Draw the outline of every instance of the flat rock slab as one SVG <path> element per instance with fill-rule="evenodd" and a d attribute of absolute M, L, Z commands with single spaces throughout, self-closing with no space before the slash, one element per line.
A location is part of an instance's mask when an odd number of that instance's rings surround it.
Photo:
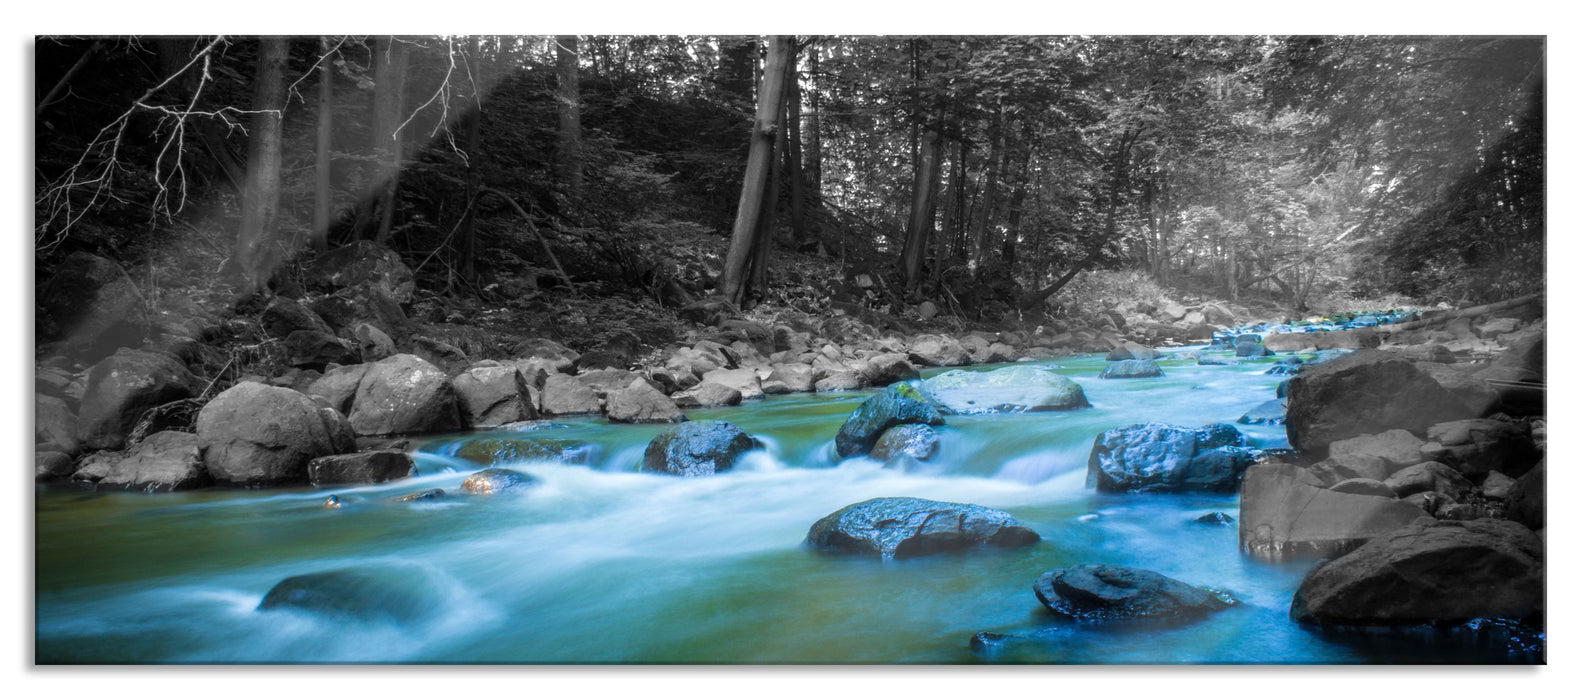
<path fill-rule="evenodd" d="M 1338 492 L 1324 488 L 1319 478 L 1296 465 L 1282 463 L 1254 464 L 1243 476 L 1240 501 L 1239 542 L 1244 553 L 1260 559 L 1276 561 L 1292 558 L 1321 558 L 1343 554 L 1377 537 L 1405 527 L 1423 515 L 1422 510 L 1406 502 L 1389 498 Z"/>
<path fill-rule="evenodd" d="M 1087 623 L 1167 622 L 1191 619 L 1224 609 L 1235 604 L 1235 600 L 1223 592 L 1194 586 L 1145 569 L 1101 564 L 1084 564 L 1045 572 L 1034 583 L 1034 591 L 1039 600 L 1053 613 L 1069 620 Z"/>
<path fill-rule="evenodd" d="M 815 549 L 824 552 L 878 556 L 884 559 L 912 557 L 983 546 L 1014 547 L 1030 545 L 1040 540 L 1038 535 L 1005 512 L 976 505 L 935 501 L 917 498 L 877 498 L 845 507 L 819 520 L 810 528 L 806 542 Z"/>

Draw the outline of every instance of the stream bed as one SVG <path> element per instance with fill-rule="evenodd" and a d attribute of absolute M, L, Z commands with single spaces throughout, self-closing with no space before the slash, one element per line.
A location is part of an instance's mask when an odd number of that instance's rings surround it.
<path fill-rule="evenodd" d="M 904 471 L 864 458 L 833 462 L 833 437 L 848 414 L 873 391 L 774 396 L 729 408 L 686 411 L 691 418 L 729 420 L 767 444 L 731 472 L 691 479 L 636 472 L 646 442 L 666 426 L 611 424 L 601 417 L 563 418 L 531 435 L 592 443 L 589 464 L 525 463 L 506 465 L 542 480 L 536 488 L 484 498 L 454 493 L 465 476 L 481 467 L 451 457 L 462 442 L 499 432 L 427 438 L 415 454 L 418 476 L 394 483 L 333 489 L 215 490 L 162 494 L 40 490 L 36 495 L 35 646 L 37 663 L 538 663 L 922 664 L 955 663 L 1177 664 L 1362 663 L 1427 661 L 1409 647 L 1344 644 L 1299 627 L 1287 617 L 1291 596 L 1312 562 L 1263 563 L 1238 553 L 1236 527 L 1193 523 L 1210 512 L 1238 515 L 1236 494 L 1100 495 L 1085 485 L 1087 456 L 1095 435 L 1109 428 L 1152 420 L 1188 426 L 1230 422 L 1273 397 L 1282 376 L 1265 374 L 1274 358 L 1225 366 L 1198 366 L 1181 348 L 1181 358 L 1160 360 L 1165 378 L 1101 381 L 1102 355 L 1041 361 L 1080 383 L 1093 407 L 1074 411 L 947 417 L 939 454 L 921 468 Z M 969 647 L 976 632 L 1028 633 L 1052 624 L 1031 590 L 1041 571 L 1086 562 L 1130 565 L 1231 593 L 1241 604 L 1198 621 L 1164 629 L 1058 630 L 984 653 Z M 911 496 L 1004 509 L 1043 537 L 1036 546 L 883 561 L 821 555 L 803 545 L 810 524 L 845 505 L 882 496 Z M 371 622 L 285 610 L 257 610 L 262 596 L 284 577 L 361 566 L 404 566 L 422 610 L 406 620 Z M 1255 447 L 1286 447 L 1283 426 L 1240 425 Z M 432 502 L 394 502 L 399 495 L 441 487 L 453 496 Z M 331 492 L 344 500 L 341 510 L 322 507 Z"/>

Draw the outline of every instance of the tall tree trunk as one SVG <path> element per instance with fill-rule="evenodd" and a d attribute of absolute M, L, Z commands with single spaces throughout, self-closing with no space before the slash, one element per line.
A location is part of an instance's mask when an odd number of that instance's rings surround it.
<path fill-rule="evenodd" d="M 1017 262 L 1017 247 L 1019 243 L 1021 224 L 1026 197 L 1029 186 L 1032 146 L 1031 140 L 1023 138 L 1019 152 L 1011 197 L 1006 208 L 1006 232 L 1001 248 L 1001 260 L 1014 272 Z"/>
<path fill-rule="evenodd" d="M 1004 164 L 1005 141 L 1003 123 L 1003 107 L 997 109 L 993 115 L 989 126 L 990 150 L 985 166 L 985 182 L 979 210 L 972 226 L 972 235 L 974 251 L 974 258 L 981 266 L 987 257 L 987 251 L 992 245 L 990 228 L 994 220 L 994 212 L 998 204 L 998 190 Z"/>
<path fill-rule="evenodd" d="M 457 268 L 462 279 L 470 284 L 476 280 L 476 203 L 480 188 L 479 161 L 482 157 L 481 138 L 482 98 L 479 88 L 478 76 L 483 70 L 483 63 L 478 37 L 474 34 L 469 41 L 468 60 L 472 64 L 469 73 L 472 77 L 470 85 L 472 104 L 466 117 L 466 139 L 467 167 L 466 208 L 460 233 Z"/>
<path fill-rule="evenodd" d="M 332 180 L 333 114 L 334 110 L 333 63 L 330 59 L 331 48 L 329 37 L 321 37 L 320 44 L 322 55 L 319 65 L 319 85 L 315 171 L 315 203 L 313 228 L 311 234 L 311 243 L 314 250 L 322 252 L 326 249 L 333 207 L 331 184 Z"/>
<path fill-rule="evenodd" d="M 756 232 L 750 265 L 749 285 L 743 300 L 744 307 L 751 303 L 750 299 L 767 289 L 767 271 L 769 254 L 774 242 L 774 234 L 782 179 L 772 170 L 767 186 Z M 786 123 L 783 119 L 776 132 L 771 160 L 776 164 L 782 161 L 787 139 L 787 130 Z M 794 61 L 788 61 L 788 66 L 794 65 Z"/>
<path fill-rule="evenodd" d="M 787 115 L 785 121 L 785 165 L 790 194 L 791 220 L 793 239 L 799 244 L 806 240 L 805 215 L 805 185 L 803 167 L 801 118 L 802 102 L 797 67 L 797 56 L 788 61 L 787 92 Z"/>
<path fill-rule="evenodd" d="M 942 278 L 942 273 L 951 257 L 950 245 L 953 245 L 959 221 L 958 211 L 959 205 L 959 192 L 962 186 L 961 179 L 963 175 L 962 158 L 966 152 L 963 145 L 950 160 L 948 181 L 943 186 L 945 190 L 945 198 L 940 219 L 941 228 L 935 243 L 935 263 L 932 276 L 937 284 Z"/>
<path fill-rule="evenodd" d="M 923 133 L 914 173 L 913 194 L 907 234 L 901 257 L 901 263 L 907 291 L 915 291 L 921 279 L 921 269 L 932 230 L 942 146 L 942 134 L 936 123 Z"/>
<path fill-rule="evenodd" d="M 809 113 L 807 126 L 805 180 L 814 201 L 822 201 L 822 152 L 819 80 L 821 46 L 816 40 L 809 48 Z"/>
<path fill-rule="evenodd" d="M 398 131 L 404 106 L 406 44 L 391 35 L 374 38 L 374 77 L 372 147 L 375 163 L 373 175 L 374 191 L 359 208 L 357 230 L 363 238 L 370 238 L 382 244 L 387 242 L 392 228 L 402 149 L 402 138 Z"/>
<path fill-rule="evenodd" d="M 575 200 L 581 197 L 583 186 L 583 163 L 580 126 L 580 87 L 578 69 L 578 37 L 574 35 L 556 35 L 557 113 L 558 121 L 557 162 L 560 179 L 570 197 Z"/>
<path fill-rule="evenodd" d="M 289 39 L 277 37 L 261 39 L 252 109 L 248 161 L 242 204 L 242 217 L 233 254 L 240 290 L 244 294 L 261 290 L 267 282 L 271 257 L 267 251 L 272 245 L 278 216 L 281 164 L 281 111 L 285 103 L 284 72 L 289 50 Z"/>
<path fill-rule="evenodd" d="M 793 47 L 794 37 L 774 36 L 770 38 L 768 56 L 759 89 L 757 109 L 751 133 L 748 159 L 731 240 L 716 291 L 737 305 L 743 302 L 749 289 L 748 267 L 764 207 L 765 191 L 773 170 L 773 145 L 778 130 L 777 121 L 783 117 L 785 67 Z"/>

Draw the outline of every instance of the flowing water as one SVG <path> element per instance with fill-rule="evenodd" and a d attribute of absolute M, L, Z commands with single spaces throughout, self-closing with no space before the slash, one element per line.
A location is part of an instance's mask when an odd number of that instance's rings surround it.
<path fill-rule="evenodd" d="M 771 397 L 732 408 L 688 411 L 690 418 L 730 420 L 768 445 L 732 472 L 692 480 L 636 472 L 643 448 L 665 426 L 611 425 L 601 418 L 573 419 L 532 435 L 588 441 L 596 447 L 589 466 L 526 462 L 510 466 L 543 482 L 523 493 L 403 503 L 392 498 L 428 487 L 453 491 L 475 467 L 447 455 L 476 434 L 429 439 L 416 454 L 419 475 L 396 483 L 346 488 L 144 494 L 39 491 L 36 502 L 36 660 L 40 663 L 983 663 L 1349 663 L 1403 660 L 1403 650 L 1341 644 L 1299 627 L 1288 619 L 1290 597 L 1311 563 L 1267 564 L 1239 555 L 1235 528 L 1194 524 L 1194 518 L 1217 511 L 1237 515 L 1236 494 L 1100 495 L 1085 486 L 1087 455 L 1095 435 L 1111 427 L 1154 420 L 1189 426 L 1230 421 L 1273 397 L 1281 376 L 1266 374 L 1268 360 L 1233 366 L 1198 366 L 1190 359 L 1163 360 L 1163 379 L 1098 380 L 1102 355 L 1041 361 L 1080 382 L 1094 407 L 1066 412 L 947 417 L 940 454 L 924 468 L 902 471 L 865 458 L 834 462 L 832 438 L 847 415 L 872 391 Z M 1030 588 L 1041 571 L 1085 562 L 1130 565 L 1232 593 L 1242 604 L 1204 619 L 1168 629 L 1056 630 L 984 655 L 968 648 L 976 632 L 1029 633 L 1051 624 Z M 845 505 L 887 495 L 979 504 L 1008 511 L 1044 538 L 1034 547 L 883 561 L 824 556 L 802 546 L 810 524 Z M 267 590 L 286 577 L 332 569 L 398 564 L 413 572 L 406 581 L 424 600 L 420 614 L 396 623 L 256 608 Z M 1258 447 L 1285 447 L 1283 426 L 1239 426 Z M 330 492 L 346 503 L 339 511 L 321 507 Z"/>

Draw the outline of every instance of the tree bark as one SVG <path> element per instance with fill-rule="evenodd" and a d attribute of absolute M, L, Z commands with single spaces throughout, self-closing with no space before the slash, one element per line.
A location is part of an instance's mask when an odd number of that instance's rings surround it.
<path fill-rule="evenodd" d="M 575 200 L 581 197 L 583 186 L 583 164 L 580 127 L 580 87 L 578 69 L 578 37 L 574 35 L 556 35 L 557 113 L 558 131 L 557 156 L 559 175 L 567 193 Z"/>
<path fill-rule="evenodd" d="M 319 64 L 319 84 L 315 170 L 315 204 L 311 243 L 313 250 L 321 252 L 326 250 L 333 208 L 331 184 L 332 180 L 333 114 L 334 110 L 333 65 L 330 56 L 332 51 L 328 37 L 321 37 L 320 44 L 322 55 Z"/>
<path fill-rule="evenodd" d="M 942 136 L 937 124 L 924 131 L 921 140 L 918 159 L 914 173 L 913 194 L 907 234 L 901 257 L 901 263 L 907 291 L 915 291 L 921 279 L 922 264 L 928 247 L 929 237 L 932 232 L 942 146 Z"/>
<path fill-rule="evenodd" d="M 284 72 L 290 40 L 278 37 L 261 39 L 250 132 L 248 163 L 242 205 L 242 216 L 233 258 L 241 292 L 245 294 L 262 290 L 269 276 L 269 249 L 272 244 L 278 215 L 281 165 L 281 110 L 285 103 Z"/>
<path fill-rule="evenodd" d="M 773 145 L 778 128 L 776 122 L 783 117 L 782 97 L 784 92 L 785 69 L 795 37 L 775 36 L 770 39 L 768 56 L 758 92 L 758 104 L 750 138 L 749 153 L 730 244 L 716 291 L 734 303 L 742 304 L 749 289 L 748 268 L 764 207 L 765 191 L 773 170 Z"/>
<path fill-rule="evenodd" d="M 483 155 L 481 147 L 481 121 L 482 101 L 477 76 L 483 70 L 478 36 L 474 35 L 469 40 L 468 60 L 472 63 L 470 90 L 473 103 L 466 118 L 467 185 L 466 190 L 467 208 L 464 215 L 458 246 L 458 273 L 465 282 L 472 284 L 476 279 L 476 203 L 480 188 L 479 161 Z"/>
<path fill-rule="evenodd" d="M 822 201 L 822 185 L 821 181 L 822 165 L 821 117 L 819 83 L 820 59 L 821 47 L 817 41 L 809 45 L 809 111 L 807 128 L 805 178 L 809 193 L 815 201 Z"/>
<path fill-rule="evenodd" d="M 1004 165 L 1005 142 L 1003 124 L 1003 107 L 996 110 L 989 126 L 990 151 L 985 166 L 986 170 L 984 188 L 981 199 L 981 205 L 972 225 L 972 236 L 974 251 L 974 259 L 981 265 L 987 258 L 987 251 L 992 245 L 991 237 L 989 228 L 994 219 L 994 212 L 997 206 L 999 183 Z"/>
<path fill-rule="evenodd" d="M 802 165 L 802 143 L 801 122 L 802 100 L 797 68 L 797 57 L 793 56 L 788 62 L 787 93 L 787 115 L 785 121 L 785 164 L 790 196 L 791 222 L 794 241 L 799 244 L 806 240 L 805 216 L 806 190 Z"/>
<path fill-rule="evenodd" d="M 381 244 L 387 243 L 393 223 L 395 196 L 399 183 L 399 172 L 402 153 L 402 138 L 398 130 L 404 105 L 406 44 L 392 36 L 381 36 L 374 39 L 374 76 L 372 148 L 376 165 L 372 179 L 374 189 L 365 206 L 359 207 L 357 229 L 363 238 L 370 238 Z"/>

